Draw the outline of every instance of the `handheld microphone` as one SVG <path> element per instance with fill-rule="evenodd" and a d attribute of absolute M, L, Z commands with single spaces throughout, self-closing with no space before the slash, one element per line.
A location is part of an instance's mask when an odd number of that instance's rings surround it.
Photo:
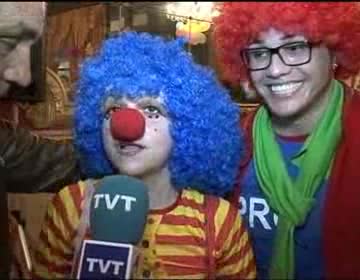
<path fill-rule="evenodd" d="M 148 190 L 145 184 L 141 181 L 131 177 L 120 175 L 113 175 L 102 179 L 92 198 L 90 206 L 90 229 L 93 240 L 86 240 L 83 242 L 77 274 L 77 279 L 98 278 L 110 278 L 129 279 L 131 274 L 131 268 L 133 253 L 133 245 L 137 244 L 141 239 L 145 228 L 147 215 L 149 208 Z"/>

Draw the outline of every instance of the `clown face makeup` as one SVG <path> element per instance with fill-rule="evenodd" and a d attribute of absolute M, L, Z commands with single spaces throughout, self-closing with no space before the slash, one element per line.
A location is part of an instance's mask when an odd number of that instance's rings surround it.
<path fill-rule="evenodd" d="M 259 48 L 277 48 L 280 46 L 289 46 L 282 52 L 278 50 L 280 54 L 287 55 L 287 60 L 291 62 L 295 55 L 309 55 L 309 60 L 303 59 L 303 64 L 295 66 L 291 66 L 284 63 L 285 57 L 281 58 L 278 53 L 270 55 L 271 63 L 267 68 L 259 70 L 250 70 L 250 75 L 257 92 L 262 96 L 274 115 L 278 117 L 292 117 L 296 115 L 307 114 L 307 110 L 309 110 L 317 104 L 317 100 L 323 96 L 329 86 L 332 75 L 332 59 L 329 51 L 325 46 L 321 45 L 309 46 L 305 37 L 301 36 L 289 36 L 280 31 L 273 29 L 269 29 L 268 31 L 261 33 L 257 41 L 249 46 L 248 50 L 255 49 L 251 55 L 256 59 L 260 59 L 267 54 L 258 52 Z"/>
<path fill-rule="evenodd" d="M 169 126 L 170 122 L 164 109 L 159 99 L 149 97 L 145 97 L 134 100 L 130 100 L 123 98 L 119 100 L 115 100 L 110 96 L 105 103 L 104 109 L 106 114 L 103 123 L 103 138 L 104 148 L 108 158 L 116 170 L 121 174 L 142 178 L 160 173 L 166 168 L 171 151 L 172 141 L 169 130 Z"/>
<path fill-rule="evenodd" d="M 79 152 L 80 162 L 86 176 L 95 178 L 122 173 L 139 177 L 153 190 L 153 185 L 158 185 L 159 192 L 163 193 L 166 188 L 181 190 L 185 188 L 192 187 L 202 192 L 223 195 L 233 188 L 238 170 L 238 165 L 243 154 L 242 135 L 239 125 L 239 106 L 232 101 L 227 90 L 218 82 L 214 71 L 196 64 L 185 48 L 184 39 L 169 40 L 146 33 L 122 32 L 117 36 L 107 39 L 95 56 L 84 61 L 80 70 L 74 118 L 74 142 Z M 130 118 L 133 124 L 126 126 L 129 121 L 111 125 L 110 118 L 120 120 Z M 118 107 L 138 110 L 127 110 L 114 118 L 116 110 L 110 110 Z M 209 100 L 216 100 L 210 107 Z M 139 145 L 130 147 L 129 143 Z M 126 146 L 119 146 L 125 142 Z"/>

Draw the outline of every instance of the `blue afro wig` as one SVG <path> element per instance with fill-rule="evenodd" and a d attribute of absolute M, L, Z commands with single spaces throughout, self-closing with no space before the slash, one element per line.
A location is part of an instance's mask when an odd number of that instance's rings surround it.
<path fill-rule="evenodd" d="M 80 155 L 81 164 L 86 177 L 100 177 L 116 173 L 103 148 L 102 135 L 102 124 L 105 116 L 102 107 L 105 100 L 110 96 L 117 98 L 125 96 L 129 98 L 136 98 L 146 95 L 156 97 L 161 95 L 165 107 L 171 121 L 170 132 L 174 144 L 169 161 L 172 184 L 179 189 L 186 187 L 190 187 L 206 193 L 222 195 L 233 188 L 242 152 L 242 136 L 239 124 L 240 113 L 239 108 L 231 99 L 227 91 L 217 80 L 214 71 L 196 64 L 189 53 L 184 50 L 184 39 L 180 39 L 168 41 L 162 38 L 145 33 L 123 32 L 116 36 L 105 40 L 100 50 L 95 56 L 84 61 L 81 67 L 77 90 L 75 111 L 74 140 Z"/>

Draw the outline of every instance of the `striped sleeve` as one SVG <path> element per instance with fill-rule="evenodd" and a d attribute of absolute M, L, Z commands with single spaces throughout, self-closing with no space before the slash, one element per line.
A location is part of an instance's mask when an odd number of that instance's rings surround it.
<path fill-rule="evenodd" d="M 81 183 L 68 186 L 64 188 L 58 193 L 53 198 L 49 204 L 39 237 L 39 245 L 35 253 L 35 263 L 34 274 L 35 278 L 53 279 L 56 278 L 68 278 L 72 268 L 73 250 L 73 242 L 79 222 L 80 216 L 81 202 L 83 195 L 84 186 Z"/>
<path fill-rule="evenodd" d="M 215 216 L 215 230 L 216 240 L 215 244 L 216 256 L 216 264 L 217 278 L 226 279 L 256 279 L 256 271 L 254 255 L 250 242 L 248 233 L 240 215 L 239 214 L 238 210 L 227 201 L 220 199 L 218 207 Z"/>

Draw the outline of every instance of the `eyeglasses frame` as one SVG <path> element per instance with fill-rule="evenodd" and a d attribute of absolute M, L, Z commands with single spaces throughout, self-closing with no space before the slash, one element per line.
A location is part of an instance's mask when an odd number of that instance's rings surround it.
<path fill-rule="evenodd" d="M 289 42 L 281 45 L 275 48 L 262 47 L 252 48 L 248 48 L 241 50 L 241 55 L 243 62 L 250 71 L 260 71 L 269 68 L 272 63 L 272 59 L 274 54 L 277 54 L 280 59 L 285 65 L 290 66 L 300 66 L 306 64 L 310 62 L 312 58 L 312 49 L 315 44 L 305 41 L 297 41 L 295 42 Z M 285 45 L 300 44 L 298 43 L 303 43 L 307 45 L 309 48 L 309 56 L 307 60 L 305 62 L 293 64 L 289 64 L 285 62 L 282 56 L 279 51 L 282 47 L 287 46 Z M 254 69 L 250 68 L 246 54 L 247 51 L 252 50 L 250 51 L 257 50 L 262 50 L 260 49 L 265 49 L 270 51 L 270 56 L 269 63 L 265 67 L 259 68 Z"/>

